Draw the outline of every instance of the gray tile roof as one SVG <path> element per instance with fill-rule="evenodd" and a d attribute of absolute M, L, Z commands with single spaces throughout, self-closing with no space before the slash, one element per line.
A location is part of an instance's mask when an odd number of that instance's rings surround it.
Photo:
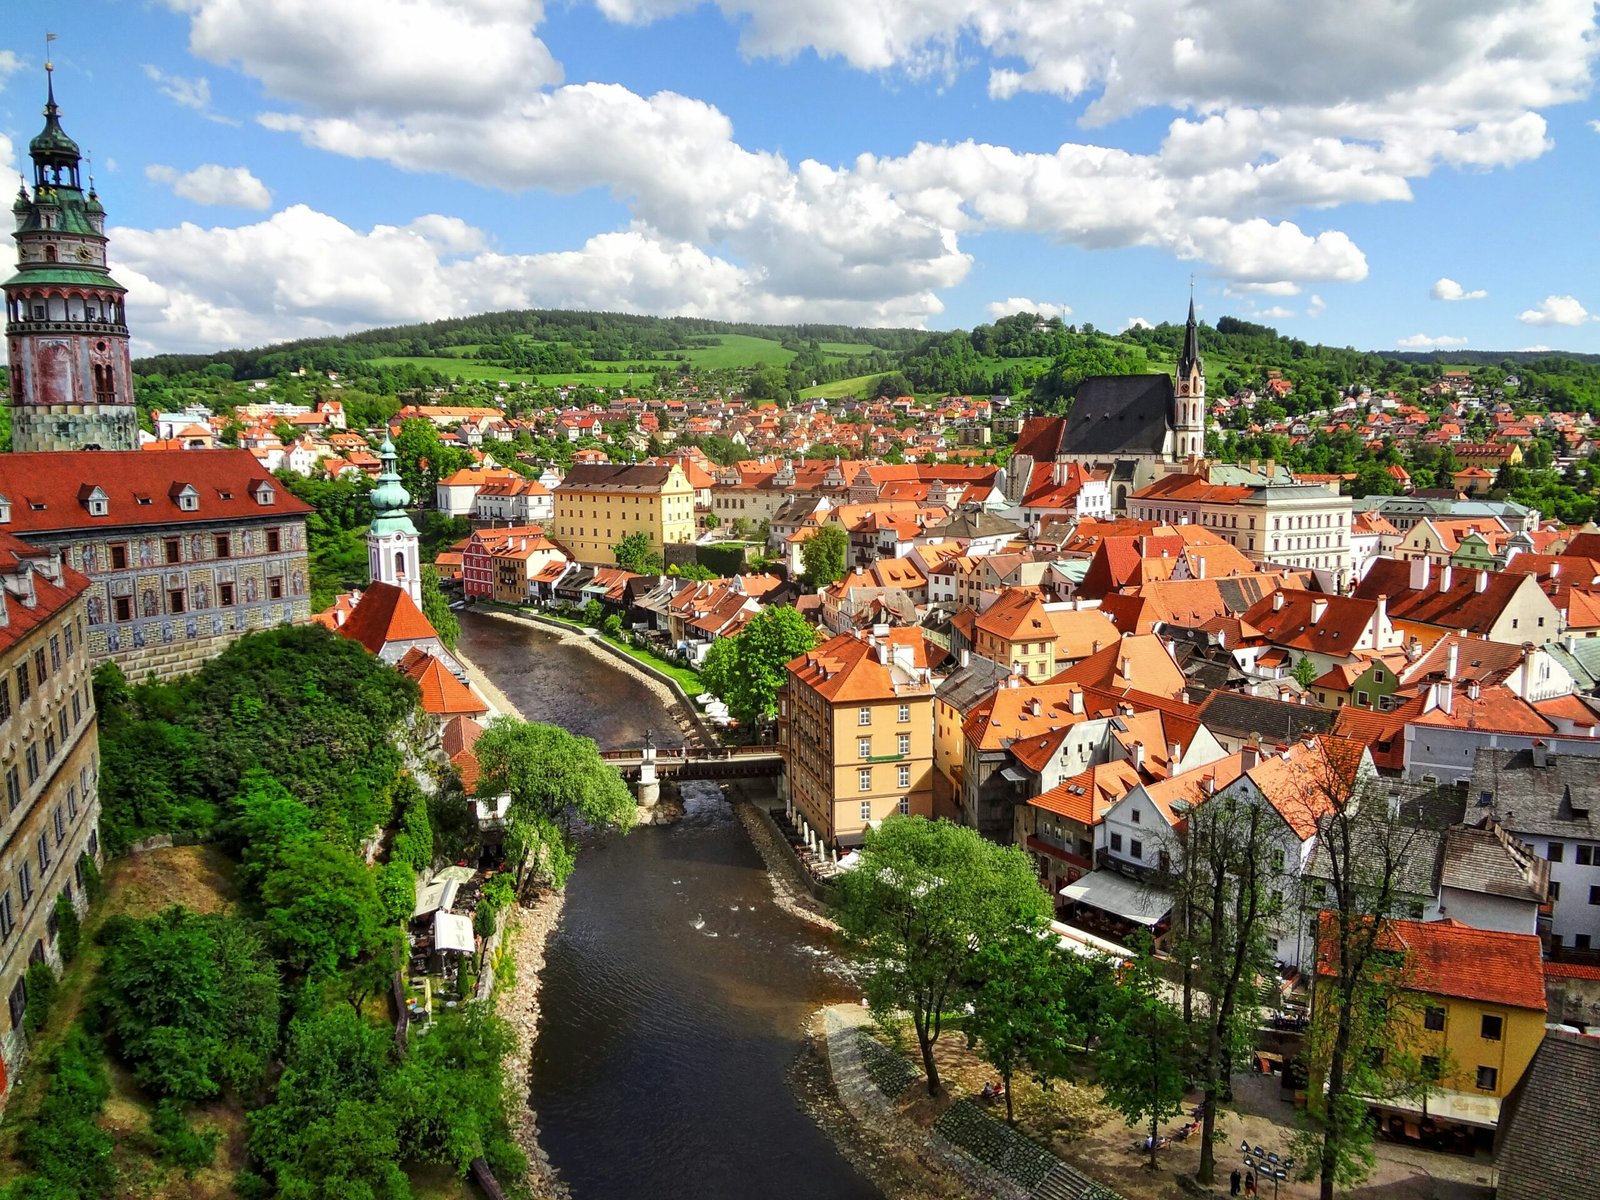
<path fill-rule="evenodd" d="M 1331 732 L 1337 716 L 1336 711 L 1237 693 L 1214 692 L 1201 706 L 1200 718 L 1211 731 L 1227 736 L 1243 737 L 1255 734 L 1274 742 L 1284 743 L 1315 733 Z"/>
<path fill-rule="evenodd" d="M 1078 389 L 1061 435 L 1061 454 L 1162 455 L 1173 423 L 1175 393 L 1172 378 L 1164 373 L 1144 375 L 1098 376 L 1083 380 Z"/>
<path fill-rule="evenodd" d="M 1445 832 L 1440 877 L 1441 886 L 1505 897 L 1539 904 L 1547 899 L 1549 866 L 1546 860 L 1534 854 L 1531 847 L 1508 836 L 1500 827 L 1455 827 Z"/>
<path fill-rule="evenodd" d="M 1525 1072 L 1503 1105 L 1496 1141 L 1497 1200 L 1600 1200 L 1600 1171 L 1596 1170 L 1595 1131 L 1600 1128 L 1600 1038 L 1550 1029 Z"/>
<path fill-rule="evenodd" d="M 1535 766 L 1533 750 L 1478 749 L 1468 799 L 1473 812 L 1488 807 L 1505 828 L 1516 835 L 1600 842 L 1600 758 L 1548 753 L 1545 766 Z"/>
<path fill-rule="evenodd" d="M 970 712 L 971 708 L 1002 683 L 1010 673 L 1008 668 L 981 656 L 971 655 L 967 666 L 957 668 L 937 687 L 937 697 L 964 715 Z"/>

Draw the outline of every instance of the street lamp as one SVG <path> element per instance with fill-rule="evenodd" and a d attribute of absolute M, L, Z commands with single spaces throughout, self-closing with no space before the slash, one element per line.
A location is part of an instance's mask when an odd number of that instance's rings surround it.
<path fill-rule="evenodd" d="M 1254 1171 L 1258 1179 L 1270 1178 L 1274 1185 L 1274 1200 L 1278 1198 L 1280 1186 L 1287 1182 L 1296 1162 L 1292 1156 L 1281 1156 L 1275 1151 L 1268 1151 L 1261 1145 L 1252 1147 L 1248 1141 L 1242 1139 L 1238 1149 L 1243 1157 L 1245 1169 Z"/>

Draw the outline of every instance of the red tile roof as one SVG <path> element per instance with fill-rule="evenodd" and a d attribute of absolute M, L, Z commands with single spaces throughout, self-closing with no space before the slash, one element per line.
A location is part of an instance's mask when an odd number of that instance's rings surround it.
<path fill-rule="evenodd" d="M 1416 992 L 1544 1011 L 1547 1005 L 1540 939 L 1535 935 L 1484 930 L 1466 926 L 1452 919 L 1427 922 L 1390 920 L 1383 931 L 1383 943 L 1405 954 L 1405 987 Z M 1332 914 L 1323 913 L 1317 968 L 1318 976 L 1331 977 L 1336 973 L 1330 960 L 1334 930 Z"/>
<path fill-rule="evenodd" d="M 313 509 L 289 493 L 282 483 L 269 477 L 250 450 L 28 452 L 0 455 L 0 492 L 10 503 L 10 531 L 17 534 L 84 529 L 108 529 L 146 525 L 299 516 Z M 106 516 L 90 516 L 89 499 L 98 487 L 108 500 Z M 186 483 L 198 492 L 198 502 L 193 512 L 180 507 L 179 495 Z M 273 504 L 260 505 L 253 490 L 262 484 L 272 488 Z"/>
<path fill-rule="evenodd" d="M 388 642 L 421 640 L 438 637 L 437 633 L 407 592 L 394 585 L 380 582 L 371 584 L 361 595 L 352 613 L 337 630 L 344 636 L 360 642 L 371 652 L 377 655 Z"/>
<path fill-rule="evenodd" d="M 0 575 L 10 576 L 20 571 L 30 572 L 35 601 L 33 605 L 24 604 L 21 597 L 8 592 L 2 597 L 5 625 L 0 625 L 0 651 L 8 650 L 23 640 L 35 629 L 55 618 L 86 590 L 89 582 L 86 577 L 62 563 L 52 552 L 33 547 L 11 534 L 0 530 Z M 44 572 L 48 569 L 58 577 L 55 582 Z"/>
<path fill-rule="evenodd" d="M 397 664 L 401 672 L 418 684 L 420 691 L 420 703 L 425 711 L 440 716 L 459 714 L 474 715 L 488 713 L 488 706 L 450 672 L 439 659 L 417 648 L 411 648 Z"/>

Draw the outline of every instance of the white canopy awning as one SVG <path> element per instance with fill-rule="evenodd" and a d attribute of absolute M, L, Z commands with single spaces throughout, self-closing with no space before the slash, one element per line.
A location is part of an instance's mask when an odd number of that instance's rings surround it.
<path fill-rule="evenodd" d="M 1059 895 L 1142 925 L 1154 926 L 1167 914 L 1172 905 L 1172 897 L 1167 893 L 1148 884 L 1133 880 L 1113 870 L 1096 870 L 1061 888 Z"/>
<path fill-rule="evenodd" d="M 474 938 L 470 919 L 464 915 L 440 911 L 435 914 L 434 931 L 435 950 L 471 953 L 474 947 Z"/>
<path fill-rule="evenodd" d="M 448 909 L 453 902 L 459 886 L 455 879 L 435 879 L 422 887 L 419 891 L 414 909 L 413 918 L 424 917 L 441 909 Z"/>

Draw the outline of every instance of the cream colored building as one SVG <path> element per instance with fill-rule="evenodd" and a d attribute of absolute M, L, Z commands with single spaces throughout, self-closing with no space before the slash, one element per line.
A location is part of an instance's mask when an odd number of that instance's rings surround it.
<path fill-rule="evenodd" d="M 574 466 L 554 491 L 554 515 L 548 532 L 576 561 L 588 565 L 616 565 L 613 547 L 631 534 L 646 533 L 653 551 L 660 554 L 666 545 L 691 542 L 695 536 L 695 492 L 678 464 L 628 465 L 601 463 Z"/>
<path fill-rule="evenodd" d="M 1335 583 L 1344 584 L 1353 568 L 1351 532 L 1352 500 L 1320 484 L 1212 484 L 1204 475 L 1183 474 L 1164 477 L 1135 493 L 1128 501 L 1129 517 L 1178 525 L 1195 524 L 1212 530 L 1255 562 L 1325 572 Z"/>
<path fill-rule="evenodd" d="M 0 809 L 5 835 L 0 841 L 0 990 L 8 1009 L 0 1019 L 0 1096 L 4 1095 L 29 1049 L 23 1018 L 30 1002 L 25 977 L 31 962 L 44 960 L 59 972 L 57 898 L 64 896 L 81 914 L 86 907 L 84 858 L 98 859 L 97 740 L 86 619 L 89 579 L 63 564 L 58 551 L 34 548 L 0 531 L 0 772 L 7 799 Z"/>
<path fill-rule="evenodd" d="M 788 678 L 779 696 L 779 742 L 784 751 L 790 809 L 799 828 L 829 851 L 860 845 L 868 828 L 895 814 L 932 816 L 933 762 L 933 688 L 921 629 L 878 626 L 871 633 L 841 634 L 787 664 Z"/>

